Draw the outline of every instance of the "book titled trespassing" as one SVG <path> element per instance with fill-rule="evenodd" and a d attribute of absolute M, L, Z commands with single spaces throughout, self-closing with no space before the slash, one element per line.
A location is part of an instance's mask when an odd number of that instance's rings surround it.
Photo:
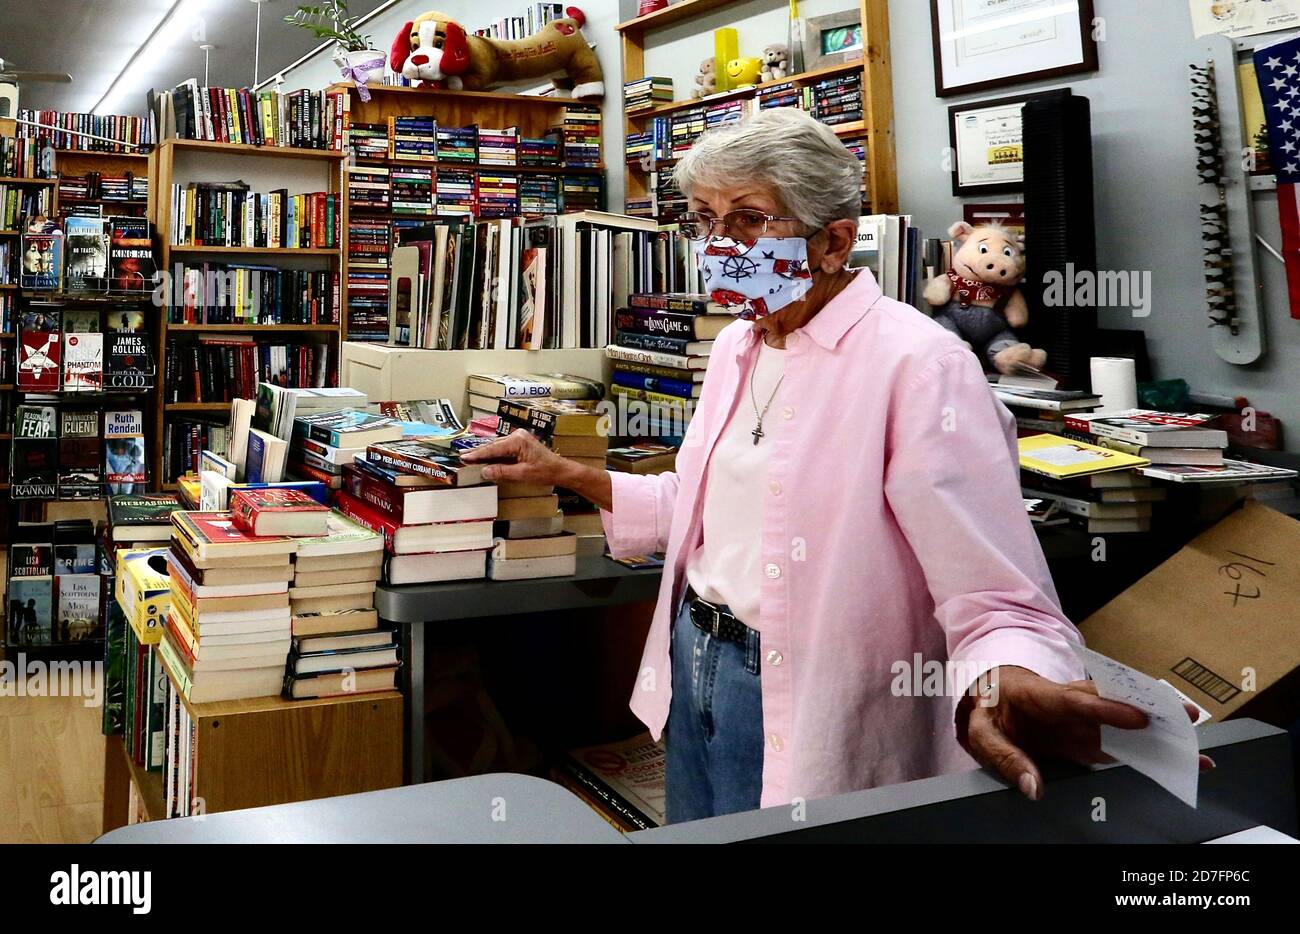
<path fill-rule="evenodd" d="M 428 444 L 417 441 L 398 441 L 371 446 L 367 449 L 367 459 L 387 469 L 424 476 L 450 486 L 472 486 L 483 482 L 482 465 L 469 465 L 462 463 L 457 455 L 442 452 Z"/>

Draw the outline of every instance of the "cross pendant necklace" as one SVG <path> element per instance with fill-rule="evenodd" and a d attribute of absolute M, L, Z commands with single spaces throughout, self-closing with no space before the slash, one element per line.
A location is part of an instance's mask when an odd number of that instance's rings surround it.
<path fill-rule="evenodd" d="M 783 373 L 766 404 L 760 411 L 756 399 L 754 385 L 756 372 L 758 364 L 757 358 L 750 374 L 750 392 L 751 400 L 756 416 L 756 427 L 751 433 L 753 437 L 753 445 L 757 446 L 765 434 L 762 426 L 767 413 L 774 401 L 784 379 Z M 760 356 L 764 346 L 760 345 Z"/>

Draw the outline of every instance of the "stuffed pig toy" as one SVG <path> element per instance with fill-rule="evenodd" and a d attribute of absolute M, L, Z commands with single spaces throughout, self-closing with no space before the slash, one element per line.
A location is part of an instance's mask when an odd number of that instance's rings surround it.
<path fill-rule="evenodd" d="M 951 227 L 948 234 L 957 241 L 949 271 L 931 280 L 923 293 L 927 302 L 935 307 L 934 320 L 966 342 L 988 368 L 1010 375 L 1025 365 L 1039 369 L 1047 362 L 1046 352 L 1022 342 L 1013 331 L 1028 324 L 1028 306 L 1019 287 L 1025 272 L 1022 237 L 995 225 L 975 227 L 961 221 Z"/>

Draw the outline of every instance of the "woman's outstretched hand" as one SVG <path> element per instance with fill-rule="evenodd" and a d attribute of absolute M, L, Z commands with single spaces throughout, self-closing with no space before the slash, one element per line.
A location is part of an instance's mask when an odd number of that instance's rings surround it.
<path fill-rule="evenodd" d="M 606 471 L 584 466 L 559 455 L 543 444 L 531 433 L 522 428 L 501 439 L 465 452 L 460 456 L 463 462 L 485 464 L 484 479 L 496 483 L 515 483 L 546 486 L 559 486 L 582 495 L 604 510 L 612 509 L 612 484 Z"/>
<path fill-rule="evenodd" d="M 1100 727 L 1105 725 L 1123 729 L 1142 729 L 1148 722 L 1146 715 L 1135 707 L 1099 697 L 1094 682 L 1080 681 L 1064 684 L 1051 681 L 1023 668 L 1006 666 L 994 669 L 979 680 L 979 691 L 966 694 L 958 708 L 957 727 L 960 743 L 980 764 L 995 770 L 1031 800 L 1038 800 L 1043 795 L 1043 780 L 1032 756 L 1058 758 L 1085 765 L 1108 763 L 1114 761 L 1101 750 Z M 1211 758 L 1201 755 L 1201 770 L 1215 767 Z M 1197 709 L 1185 704 L 1190 719 L 1197 720 Z"/>

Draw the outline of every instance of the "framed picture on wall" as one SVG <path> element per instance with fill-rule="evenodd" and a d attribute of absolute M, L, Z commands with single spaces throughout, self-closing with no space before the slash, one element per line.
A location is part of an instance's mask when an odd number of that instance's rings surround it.
<path fill-rule="evenodd" d="M 968 202 L 963 205 L 963 213 L 965 222 L 977 227 L 991 225 L 1004 227 L 1023 237 L 1026 227 L 1023 202 L 1002 202 L 998 203 L 978 202 Z"/>
<path fill-rule="evenodd" d="M 930 0 L 936 92 L 941 97 L 991 90 L 1017 84 L 1098 70 L 1097 46 L 1093 32 L 1093 0 L 1062 3 L 1058 0 Z"/>
<path fill-rule="evenodd" d="M 1019 191 L 1024 185 L 1024 156 L 1022 110 L 1027 101 L 1067 90 L 972 102 L 949 107 L 950 146 L 953 162 L 953 195 L 958 196 L 984 195 Z"/>
<path fill-rule="evenodd" d="M 830 66 L 861 60 L 864 55 L 864 46 L 862 17 L 858 8 L 840 13 L 803 18 L 803 45 L 806 70 L 810 71 Z"/>

